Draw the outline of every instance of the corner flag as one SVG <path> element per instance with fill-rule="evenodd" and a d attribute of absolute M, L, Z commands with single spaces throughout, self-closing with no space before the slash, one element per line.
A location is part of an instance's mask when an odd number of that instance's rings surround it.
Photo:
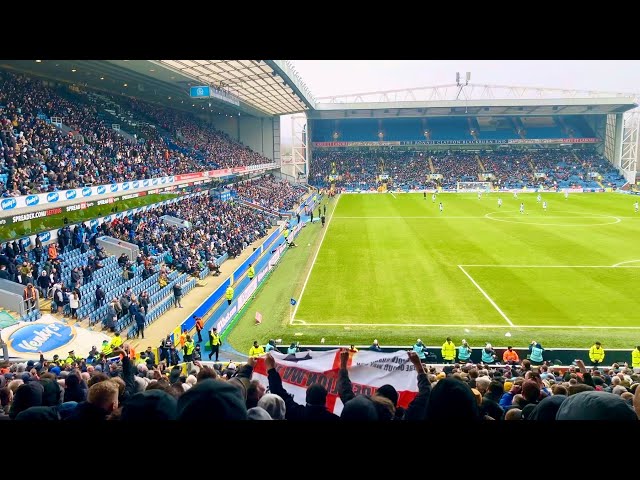
<path fill-rule="evenodd" d="M 292 306 L 296 305 L 297 301 L 293 298 L 290 299 L 290 303 Z"/>

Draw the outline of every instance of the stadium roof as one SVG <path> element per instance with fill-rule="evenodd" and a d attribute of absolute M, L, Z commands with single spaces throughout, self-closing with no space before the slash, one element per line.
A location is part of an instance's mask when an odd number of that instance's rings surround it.
<path fill-rule="evenodd" d="M 76 60 L 0 60 L 0 67 L 57 80 L 131 96 L 179 108 L 205 107 L 204 102 L 211 103 L 217 112 L 234 114 L 239 110 L 257 116 L 297 113 L 313 107 L 315 101 L 304 83 L 288 62 L 276 60 Z M 206 85 L 229 93 L 238 100 L 238 105 L 217 98 L 191 99 L 189 93 L 190 86 Z"/>
<path fill-rule="evenodd" d="M 317 98 L 315 111 L 308 112 L 309 117 L 319 119 L 412 117 L 433 116 L 491 116 L 504 115 L 529 116 L 572 115 L 621 113 L 636 108 L 639 97 L 636 94 L 522 87 L 479 85 L 470 85 L 462 86 L 453 84 L 431 87 L 373 92 Z"/>
<path fill-rule="evenodd" d="M 156 63 L 199 81 L 203 84 L 215 87 L 230 93 L 239 99 L 265 112 L 273 115 L 288 114 L 304 111 L 313 105 L 313 99 L 310 93 L 300 78 L 287 62 L 277 61 L 249 60 L 157 60 Z"/>

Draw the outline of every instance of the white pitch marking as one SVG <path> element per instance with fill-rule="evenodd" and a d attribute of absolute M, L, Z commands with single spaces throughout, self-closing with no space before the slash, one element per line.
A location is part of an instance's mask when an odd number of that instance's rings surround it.
<path fill-rule="evenodd" d="M 625 264 L 634 263 L 639 263 L 640 261 L 640 260 L 632 260 L 628 261 L 622 262 L 612 265 L 612 267 L 618 267 Z M 633 267 L 636 268 L 638 267 Z"/>
<path fill-rule="evenodd" d="M 328 221 L 321 238 L 320 243 L 316 252 L 313 259 L 312 265 L 306 277 L 296 305 L 295 305 L 290 324 L 294 325 L 293 324 L 294 319 L 300 304 L 303 297 L 304 292 L 315 264 L 322 245 L 332 220 L 334 218 L 334 214 L 337 208 L 341 195 L 338 195 L 334 209 Z"/>
<path fill-rule="evenodd" d="M 495 218 L 490 215 L 492 215 L 499 212 L 491 212 L 484 215 L 487 219 L 499 222 L 523 225 L 549 226 L 554 227 L 596 227 L 610 225 L 619 223 L 622 221 L 619 217 L 608 215 L 594 215 L 594 214 L 583 216 L 558 216 L 534 217 L 534 219 L 541 218 L 572 218 L 587 219 L 591 218 L 595 219 L 602 218 L 609 218 L 614 220 L 606 223 L 593 223 L 585 224 L 587 223 L 565 224 L 544 223 L 534 222 L 523 222 L 515 220 L 518 218 L 528 218 L 526 217 L 500 218 Z"/>
<path fill-rule="evenodd" d="M 431 327 L 446 328 L 500 328 L 498 329 L 512 328 L 519 329 L 524 328 L 547 329 L 599 329 L 640 330 L 640 326 L 587 326 L 565 325 L 521 325 L 517 326 L 503 325 L 488 325 L 474 324 L 470 325 L 450 324 L 411 324 L 389 323 L 349 323 L 347 327 L 390 327 L 423 328 Z M 345 323 L 313 323 L 304 325 L 306 327 L 315 327 L 338 326 L 345 327 Z"/>
<path fill-rule="evenodd" d="M 307 325 L 307 322 L 302 320 L 296 319 L 295 319 L 291 321 L 291 325 Z"/>
<path fill-rule="evenodd" d="M 442 218 L 451 219 L 483 219 L 486 217 L 470 216 L 454 216 L 450 217 L 436 216 L 338 216 L 335 218 L 342 219 L 444 219 Z"/>
<path fill-rule="evenodd" d="M 481 264 L 464 264 L 462 265 L 458 265 L 458 267 L 471 267 L 494 268 L 640 268 L 640 266 L 618 266 L 621 264 L 613 265 L 545 265 L 521 265 Z M 640 263 L 640 260 L 635 261 Z M 625 263 L 631 263 L 629 262 L 622 262 Z"/>
<path fill-rule="evenodd" d="M 392 193 L 394 192 L 389 192 L 394 199 L 398 198 Z"/>
<path fill-rule="evenodd" d="M 476 287 L 506 321 L 509 325 L 513 327 L 515 325 L 511 321 L 506 315 L 484 290 L 480 286 L 460 264 L 459 267 L 462 271 Z"/>

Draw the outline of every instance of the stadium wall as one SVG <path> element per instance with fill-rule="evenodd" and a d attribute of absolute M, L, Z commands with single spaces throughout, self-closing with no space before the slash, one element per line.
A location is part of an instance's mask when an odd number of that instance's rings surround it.
<path fill-rule="evenodd" d="M 229 135 L 233 139 L 237 141 L 241 138 L 239 138 L 238 117 L 231 116 L 230 117 L 220 115 L 212 117 L 211 122 L 214 127 L 219 130 Z"/>
<path fill-rule="evenodd" d="M 589 349 L 553 348 L 544 349 L 543 355 L 543 359 L 555 365 L 561 365 L 566 366 L 574 364 L 576 359 L 583 360 L 586 366 L 590 366 L 591 362 L 589 358 Z M 632 349 L 605 349 L 605 366 L 609 366 L 615 363 L 623 364 L 627 361 L 631 366 L 631 359 Z M 444 362 L 441 353 L 441 346 L 426 346 L 428 358 L 427 363 L 434 364 L 443 364 Z M 300 350 L 325 351 L 333 350 L 337 348 L 344 348 L 344 345 L 304 345 Z M 470 360 L 474 363 L 481 363 L 482 347 L 472 347 L 472 351 Z M 381 347 L 383 352 L 389 353 L 407 349 L 406 345 L 402 346 L 393 346 Z M 517 352 L 520 360 L 528 359 L 529 351 L 525 348 L 518 348 L 514 347 L 513 350 Z M 500 361 L 507 347 L 493 347 L 499 361 Z M 359 350 L 366 350 L 370 346 L 365 346 L 355 345 Z M 279 349 L 286 350 L 286 346 L 280 345 L 278 351 L 283 352 Z"/>

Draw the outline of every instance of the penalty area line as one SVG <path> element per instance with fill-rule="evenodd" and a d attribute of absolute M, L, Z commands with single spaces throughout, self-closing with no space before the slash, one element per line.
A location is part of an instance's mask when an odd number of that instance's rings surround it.
<path fill-rule="evenodd" d="M 458 266 L 461 270 L 469 279 L 497 311 L 505 320 L 509 324 L 512 328 L 514 325 L 511 321 L 506 315 L 493 300 L 480 286 L 466 270 L 460 265 Z"/>

